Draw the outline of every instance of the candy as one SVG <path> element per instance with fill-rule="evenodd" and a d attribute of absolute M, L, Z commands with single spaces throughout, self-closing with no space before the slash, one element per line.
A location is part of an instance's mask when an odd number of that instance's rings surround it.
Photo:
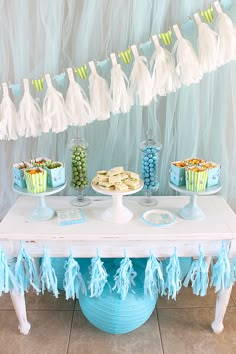
<path fill-rule="evenodd" d="M 144 190 L 155 190 L 158 184 L 157 177 L 158 157 L 158 153 L 160 149 L 155 148 L 150 146 L 148 146 L 143 150 L 142 165 L 142 177 L 144 181 Z"/>
<path fill-rule="evenodd" d="M 83 189 L 87 187 L 88 186 L 87 167 L 87 160 L 86 147 L 82 145 L 78 145 L 80 146 L 74 146 L 72 149 L 71 159 L 72 169 L 71 186 L 75 188 Z"/>

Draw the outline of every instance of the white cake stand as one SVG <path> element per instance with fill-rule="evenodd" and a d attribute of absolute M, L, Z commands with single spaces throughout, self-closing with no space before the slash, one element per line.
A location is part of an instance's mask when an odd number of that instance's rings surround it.
<path fill-rule="evenodd" d="M 21 188 L 18 186 L 14 184 L 13 186 L 13 190 L 19 194 L 24 195 L 30 196 L 39 198 L 38 199 L 38 203 L 37 207 L 33 209 L 31 216 L 31 219 L 38 221 L 45 221 L 50 219 L 54 217 L 55 213 L 55 212 L 52 208 L 48 207 L 45 200 L 45 196 L 55 194 L 61 191 L 66 187 L 66 183 L 61 186 L 53 188 L 47 187 L 47 188 L 46 192 L 40 193 L 34 193 L 28 192 L 27 188 Z"/>
<path fill-rule="evenodd" d="M 188 204 L 182 208 L 179 212 L 179 214 L 182 218 L 190 220 L 197 220 L 205 218 L 205 214 L 204 213 L 197 204 L 197 196 L 204 196 L 214 194 L 221 190 L 221 185 L 220 181 L 217 185 L 207 188 L 200 192 L 195 192 L 187 190 L 185 186 L 180 187 L 173 184 L 173 183 L 169 182 L 169 186 L 173 189 L 180 193 L 190 196 L 190 200 Z"/>
<path fill-rule="evenodd" d="M 123 205 L 123 196 L 127 195 L 131 195 L 136 193 L 142 189 L 144 184 L 142 180 L 140 180 L 140 185 L 137 189 L 133 190 L 130 189 L 124 192 L 112 191 L 107 190 L 99 187 L 99 186 L 94 184 L 92 180 L 91 184 L 92 188 L 97 192 L 105 195 L 109 195 L 112 196 L 112 206 L 105 210 L 102 215 L 102 219 L 108 222 L 117 223 L 125 223 L 131 220 L 133 216 L 133 212 Z"/>

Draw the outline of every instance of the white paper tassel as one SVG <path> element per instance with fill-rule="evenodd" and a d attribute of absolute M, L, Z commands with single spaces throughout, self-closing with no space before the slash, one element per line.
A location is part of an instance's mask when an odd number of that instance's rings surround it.
<path fill-rule="evenodd" d="M 29 83 L 28 79 L 23 79 L 24 90 L 24 94 L 19 106 L 18 115 L 18 132 L 19 136 L 32 137 L 36 137 L 40 135 L 41 133 L 41 119 L 42 115 L 41 110 L 38 104 L 35 100 L 31 95 L 29 89 Z"/>
<path fill-rule="evenodd" d="M 130 111 L 131 106 L 131 102 L 130 97 L 127 90 L 126 83 L 128 80 L 126 76 L 122 70 L 120 64 L 117 63 L 116 57 L 114 53 L 111 54 L 110 54 L 112 62 L 111 77 L 110 93 L 111 99 L 111 110 L 113 114 L 125 113 Z"/>
<path fill-rule="evenodd" d="M 198 13 L 197 12 L 194 16 L 196 22 L 198 27 L 198 52 L 199 62 L 202 73 L 205 73 L 210 72 L 216 70 L 217 66 L 218 54 L 219 41 L 218 40 L 218 35 L 215 31 L 211 30 L 208 24 L 202 22 Z"/>
<path fill-rule="evenodd" d="M 96 70 L 94 62 L 89 62 L 90 70 L 91 68 L 91 73 L 89 77 L 89 82 L 90 104 L 93 118 L 99 120 L 105 120 L 109 118 L 110 116 L 110 100 L 109 89 L 106 80 L 99 75 L 98 74 Z"/>
<path fill-rule="evenodd" d="M 177 38 L 173 49 L 173 53 L 176 53 L 176 64 L 177 62 L 176 71 L 180 78 L 180 82 L 184 85 L 189 86 L 190 84 L 199 82 L 202 77 L 202 74 L 200 68 L 199 62 L 196 54 L 190 42 L 184 38 L 183 38 L 177 25 L 174 25 L 173 28 L 175 32 Z"/>
<path fill-rule="evenodd" d="M 221 7 L 218 1 L 217 0 L 214 4 L 214 5 L 218 13 L 218 16 L 216 20 L 216 31 L 218 32 L 219 36 L 219 49 L 218 62 L 218 66 L 220 66 L 232 60 L 236 60 L 236 32 L 232 22 L 228 15 L 227 15 L 223 12 Z"/>
<path fill-rule="evenodd" d="M 161 47 L 158 40 L 157 36 L 153 34 L 152 38 L 155 46 L 155 51 L 151 59 L 150 63 L 152 70 L 153 93 L 154 97 L 159 96 L 164 96 L 171 92 L 175 92 L 180 86 L 178 75 L 177 76 L 175 65 L 175 61 L 171 53 L 167 50 Z"/>
<path fill-rule="evenodd" d="M 67 127 L 71 119 L 70 115 L 66 107 L 62 94 L 58 91 L 52 86 L 51 78 L 49 74 L 45 74 L 45 78 L 48 86 L 46 94 L 44 99 L 43 106 L 43 132 L 49 132 L 50 128 L 53 132 L 58 133 L 64 131 Z"/>
<path fill-rule="evenodd" d="M 129 92 L 131 99 L 132 105 L 134 101 L 134 97 L 137 96 L 138 100 L 138 102 L 141 106 L 145 106 L 149 105 L 153 97 L 152 83 L 152 79 L 148 69 L 146 65 L 147 61 L 147 59 L 143 56 L 139 56 L 137 48 L 134 44 L 131 47 L 134 57 L 134 63 L 132 71 L 130 77 L 130 88 Z"/>
<path fill-rule="evenodd" d="M 17 139 L 17 120 L 18 118 L 16 109 L 14 104 L 9 95 L 9 92 L 8 87 L 6 83 L 2 83 L 3 93 L 3 97 L 0 108 L 0 139 L 10 140 L 12 139 L 13 140 Z"/>
<path fill-rule="evenodd" d="M 70 115 L 71 120 L 70 120 L 69 124 L 72 125 L 84 126 L 92 121 L 91 114 L 92 116 L 90 105 L 87 97 L 85 93 L 78 83 L 76 82 L 73 74 L 73 70 L 70 68 L 68 68 L 67 71 L 70 83 L 67 91 L 66 100 L 66 106 Z"/>

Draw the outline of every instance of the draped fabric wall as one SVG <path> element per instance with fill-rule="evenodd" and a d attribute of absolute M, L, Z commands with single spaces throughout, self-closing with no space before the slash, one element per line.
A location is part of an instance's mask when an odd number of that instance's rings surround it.
<path fill-rule="evenodd" d="M 22 138 L 13 142 L 0 141 L 0 219 L 5 214 L 16 197 L 11 188 L 12 181 L 11 172 L 12 163 L 38 156 L 46 156 L 66 162 L 67 145 L 71 139 L 83 133 L 89 144 L 89 178 L 98 170 L 118 165 L 135 171 L 140 168 L 139 143 L 143 140 L 147 127 L 153 127 L 156 137 L 160 136 L 163 146 L 159 173 L 160 179 L 160 187 L 159 194 L 165 195 L 173 193 L 168 187 L 168 174 L 170 161 L 196 156 L 222 163 L 222 193 L 229 202 L 236 207 L 236 105 L 234 97 L 236 90 L 236 62 L 221 67 L 215 73 L 207 74 L 199 84 L 183 87 L 178 92 L 160 98 L 148 107 L 133 106 L 130 113 L 113 116 L 109 120 L 88 125 L 81 131 L 73 127 L 61 134 L 45 134 L 38 138 Z M 20 82 L 24 78 L 38 78 L 42 73 L 59 74 L 63 68 L 82 65 L 91 60 L 103 61 L 110 52 L 126 49 L 130 44 L 145 43 L 150 35 L 167 31 L 170 24 L 182 23 L 181 31 L 196 47 L 197 29 L 195 22 L 188 19 L 188 15 L 192 16 L 202 8 L 206 9 L 212 1 L 176 0 L 118 0 L 20 0 L 0 0 L 0 81 Z M 236 0 L 224 0 L 221 4 L 236 24 Z M 101 66 L 100 74 L 109 79 L 109 64 Z M 128 75 L 133 64 L 122 67 Z M 88 82 L 80 80 L 80 84 L 87 90 Z M 76 192 L 68 188 L 63 193 L 71 194 Z M 45 91 L 39 95 L 41 105 Z M 150 57 L 146 46 L 143 53 Z M 15 100 L 17 106 L 21 97 Z"/>

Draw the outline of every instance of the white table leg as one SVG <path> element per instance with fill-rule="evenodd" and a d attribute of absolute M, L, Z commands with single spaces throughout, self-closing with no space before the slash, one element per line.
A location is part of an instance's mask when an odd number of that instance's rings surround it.
<path fill-rule="evenodd" d="M 230 297 L 232 289 L 232 285 L 229 289 L 226 289 L 223 291 L 220 290 L 217 294 L 216 305 L 215 314 L 215 318 L 211 325 L 212 329 L 213 329 L 214 333 L 218 334 L 223 331 L 224 327 L 223 322 L 224 317 L 227 307 Z"/>
<path fill-rule="evenodd" d="M 25 300 L 24 294 L 20 294 L 14 291 L 11 291 L 10 294 L 13 306 L 15 310 L 16 315 L 19 322 L 18 329 L 22 334 L 26 335 L 29 333 L 31 325 L 30 324 L 27 319 L 26 309 Z M 12 268 L 16 260 L 17 259 L 13 258 L 8 260 L 9 266 Z"/>

